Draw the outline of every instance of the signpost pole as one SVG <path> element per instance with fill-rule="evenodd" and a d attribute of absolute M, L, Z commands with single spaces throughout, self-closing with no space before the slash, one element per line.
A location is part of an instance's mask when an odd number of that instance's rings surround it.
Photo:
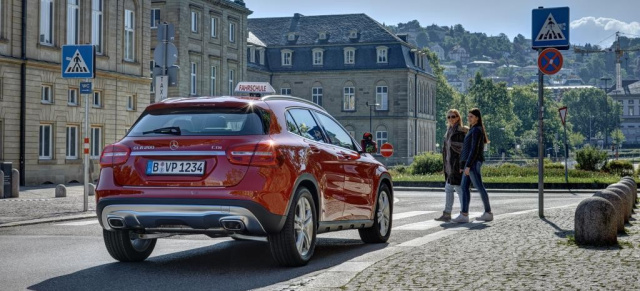
<path fill-rule="evenodd" d="M 544 141 L 543 134 L 544 130 L 543 126 L 544 108 L 544 96 L 543 87 L 544 75 L 540 69 L 538 72 L 538 120 L 539 124 L 538 145 L 538 152 L 539 156 L 538 163 L 539 177 L 538 181 L 539 215 L 540 219 L 544 217 L 543 209 L 544 205 L 543 198 L 544 200 Z M 538 53 L 541 54 L 543 49 L 538 49 Z"/>
<path fill-rule="evenodd" d="M 84 164 L 84 203 L 83 209 L 85 212 L 88 211 L 88 204 L 89 182 L 90 178 L 89 171 L 90 166 L 89 153 L 89 132 L 90 128 L 89 123 L 89 94 L 84 94 L 85 112 L 84 137 L 83 142 Z M 89 82 L 87 78 L 85 78 L 85 82 Z"/>
<path fill-rule="evenodd" d="M 569 151 L 567 141 L 567 136 L 566 125 L 564 125 L 564 135 L 565 153 L 565 180 L 568 185 L 568 157 Z"/>

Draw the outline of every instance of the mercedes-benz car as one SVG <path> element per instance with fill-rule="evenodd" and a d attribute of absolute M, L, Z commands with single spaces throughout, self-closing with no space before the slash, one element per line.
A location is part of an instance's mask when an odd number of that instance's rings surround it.
<path fill-rule="evenodd" d="M 158 238 L 175 235 L 204 234 L 213 237 L 230 236 L 236 239 L 250 239 L 268 241 L 274 259 L 281 265 L 298 266 L 306 264 L 313 255 L 318 233 L 356 228 L 365 243 L 385 243 L 390 236 L 392 223 L 393 193 L 392 178 L 383 164 L 361 149 L 359 143 L 322 107 L 301 98 L 273 95 L 262 97 L 217 97 L 171 98 L 148 106 L 122 140 L 104 148 L 100 158 L 101 171 L 96 188 L 97 216 L 102 227 L 105 245 L 110 255 L 118 261 L 144 261 L 152 252 Z"/>

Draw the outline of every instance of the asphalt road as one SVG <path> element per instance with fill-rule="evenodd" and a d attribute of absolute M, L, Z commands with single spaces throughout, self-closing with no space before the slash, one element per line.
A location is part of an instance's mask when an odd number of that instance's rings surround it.
<path fill-rule="evenodd" d="M 4 228 L 0 228 L 0 279 L 3 290 L 211 290 L 233 290 L 266 289 L 275 284 L 294 279 L 347 262 L 352 259 L 389 246 L 384 244 L 363 244 L 359 238 L 357 231 L 351 230 L 320 235 L 313 259 L 307 266 L 296 268 L 284 268 L 276 265 L 265 242 L 237 241 L 227 238 L 212 239 L 201 235 L 172 237 L 159 240 L 152 256 L 143 263 L 119 263 L 112 259 L 106 251 L 102 238 L 102 231 L 96 219 L 83 220 Z M 444 204 L 444 194 L 440 192 L 408 191 L 396 191 L 395 196 L 393 229 L 389 245 L 396 245 L 457 226 L 454 224 L 442 224 L 432 219 L 440 215 Z M 538 203 L 538 192 L 520 193 L 490 193 L 493 211 L 496 215 L 530 210 L 537 211 Z M 559 207 L 576 204 L 593 194 L 546 193 L 544 207 Z M 483 210 L 479 195 L 473 194 L 471 204 L 471 215 L 479 216 Z M 457 196 L 453 212 L 459 209 Z"/>

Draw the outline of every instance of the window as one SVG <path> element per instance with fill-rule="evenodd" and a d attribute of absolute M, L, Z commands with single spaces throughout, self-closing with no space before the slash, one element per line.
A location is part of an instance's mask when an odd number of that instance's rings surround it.
<path fill-rule="evenodd" d="M 299 130 L 293 118 L 289 112 L 288 111 L 285 115 L 286 118 L 287 130 L 292 133 L 299 135 L 301 135 Z"/>
<path fill-rule="evenodd" d="M 152 29 L 157 28 L 159 23 L 160 23 L 160 9 L 154 8 L 155 9 L 151 9 L 150 22 L 150 26 Z"/>
<path fill-rule="evenodd" d="M 44 103 L 49 103 L 47 104 L 53 103 L 52 91 L 52 87 L 49 85 L 43 85 L 41 88 L 41 102 Z"/>
<path fill-rule="evenodd" d="M 356 149 L 350 136 L 348 132 L 343 129 L 338 123 L 329 117 L 321 113 L 317 113 L 318 118 L 324 129 L 329 139 L 329 142 L 334 145 L 337 146 L 352 150 Z"/>
<path fill-rule="evenodd" d="M 136 109 L 136 99 L 137 99 L 135 95 L 129 95 L 131 96 L 127 96 L 127 110 L 131 111 L 135 111 Z"/>
<path fill-rule="evenodd" d="M 67 9 L 67 44 L 77 44 L 79 41 L 78 37 L 79 35 L 79 5 L 78 0 L 68 0 Z"/>
<path fill-rule="evenodd" d="M 53 0 L 40 0 L 40 43 L 46 45 L 53 45 L 53 35 L 54 29 L 53 25 L 54 21 L 54 5 Z"/>
<path fill-rule="evenodd" d="M 216 78 L 217 70 L 216 66 L 211 66 L 210 86 L 210 95 L 215 95 L 216 93 Z"/>
<path fill-rule="evenodd" d="M 355 88 L 353 87 L 344 87 L 343 104 L 343 110 L 347 111 L 351 111 L 355 110 Z"/>
<path fill-rule="evenodd" d="M 291 88 L 281 88 L 281 95 L 291 95 Z"/>
<path fill-rule="evenodd" d="M 196 33 L 198 32 L 198 13 L 195 11 L 191 11 L 191 32 Z"/>
<path fill-rule="evenodd" d="M 256 59 L 255 48 L 254 46 L 249 46 L 248 51 L 249 49 L 249 59 L 248 61 L 252 63 L 255 63 Z"/>
<path fill-rule="evenodd" d="M 321 40 L 325 40 L 327 39 L 326 34 L 325 32 L 320 32 L 319 35 L 319 39 Z"/>
<path fill-rule="evenodd" d="M 134 26 L 135 16 L 133 11 L 129 10 L 125 10 L 125 36 L 124 34 L 125 40 L 125 46 L 124 59 L 128 61 L 134 61 L 134 31 L 135 27 Z"/>
<path fill-rule="evenodd" d="M 312 102 L 313 102 L 321 106 L 323 106 L 322 105 L 323 87 L 313 87 L 312 90 Z"/>
<path fill-rule="evenodd" d="M 264 55 L 265 57 L 264 52 L 265 52 L 264 48 L 260 48 L 259 51 L 259 61 L 260 65 L 264 65 L 265 64 L 264 61 Z"/>
<path fill-rule="evenodd" d="M 150 63 L 150 74 L 151 80 L 150 91 L 151 93 L 155 93 L 155 79 L 153 71 L 154 73 L 154 68 L 156 65 L 155 61 L 153 60 L 151 60 Z"/>
<path fill-rule="evenodd" d="M 190 94 L 192 95 L 196 95 L 197 93 L 196 87 L 197 83 L 197 65 L 195 62 L 191 62 L 190 82 Z"/>
<path fill-rule="evenodd" d="M 323 49 L 319 49 L 315 48 L 317 49 L 313 49 L 312 53 L 313 55 L 313 65 L 323 65 Z"/>
<path fill-rule="evenodd" d="M 3 153 L 4 149 L 3 142 L 4 136 L 3 121 L 4 120 L 0 119 L 0 160 L 3 160 L 4 158 Z"/>
<path fill-rule="evenodd" d="M 387 63 L 387 52 L 388 48 L 384 46 L 379 46 L 381 47 L 377 47 L 377 63 Z"/>
<path fill-rule="evenodd" d="M 39 131 L 39 159 L 52 159 L 52 143 L 53 139 L 52 134 L 52 124 L 41 124 Z"/>
<path fill-rule="evenodd" d="M 296 125 L 299 130 L 299 134 L 303 137 L 309 139 L 317 141 L 324 142 L 324 139 L 322 131 L 309 111 L 304 109 L 293 109 L 289 111 Z"/>
<path fill-rule="evenodd" d="M 376 106 L 376 110 L 388 110 L 388 87 L 386 86 L 377 86 L 376 89 L 376 104 L 378 104 L 378 106 Z"/>
<path fill-rule="evenodd" d="M 289 50 L 282 50 L 281 53 L 282 66 L 291 66 L 292 64 L 292 55 L 293 51 Z"/>
<path fill-rule="evenodd" d="M 355 62 L 355 48 L 345 48 L 344 51 L 344 63 L 347 64 L 354 64 Z"/>
<path fill-rule="evenodd" d="M 634 100 L 628 100 L 628 104 L 631 104 L 629 105 L 634 104 Z"/>
<path fill-rule="evenodd" d="M 95 47 L 96 53 L 101 54 L 103 53 L 103 0 L 92 0 L 92 43 Z"/>
<path fill-rule="evenodd" d="M 98 159 L 102 150 L 102 128 L 100 127 L 91 127 L 90 144 L 90 158 L 94 159 Z"/>
<path fill-rule="evenodd" d="M 229 85 L 228 83 L 229 88 L 228 89 L 229 95 L 232 95 L 234 91 L 235 86 L 234 85 L 234 71 L 235 70 L 231 69 L 229 71 Z"/>
<path fill-rule="evenodd" d="M 211 17 L 211 37 L 213 38 L 217 38 L 217 34 L 218 20 L 216 17 Z"/>
<path fill-rule="evenodd" d="M 78 89 L 74 88 L 70 88 L 68 91 L 68 105 L 78 106 Z"/>
<path fill-rule="evenodd" d="M 634 114 L 634 110 L 635 108 L 633 107 L 629 107 L 628 110 L 628 114 L 629 116 L 633 116 Z"/>
<path fill-rule="evenodd" d="M 98 108 L 102 107 L 102 103 L 101 92 L 99 91 L 94 91 L 93 94 L 92 106 Z"/>
<path fill-rule="evenodd" d="M 349 36 L 350 39 L 353 39 L 358 38 L 358 31 L 356 30 L 351 30 Z"/>
<path fill-rule="evenodd" d="M 77 153 L 78 145 L 78 126 L 74 125 L 71 125 L 66 127 L 66 159 L 78 159 L 78 151 Z"/>
<path fill-rule="evenodd" d="M 231 22 L 229 24 L 229 41 L 233 43 L 235 42 L 235 23 Z"/>
<path fill-rule="evenodd" d="M 388 135 L 387 131 L 376 131 L 376 142 L 378 146 L 378 152 L 379 154 L 380 149 L 383 144 L 388 142 Z"/>

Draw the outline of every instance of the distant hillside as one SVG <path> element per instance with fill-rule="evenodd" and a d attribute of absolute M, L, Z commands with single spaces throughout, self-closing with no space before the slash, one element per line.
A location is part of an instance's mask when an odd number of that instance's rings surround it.
<path fill-rule="evenodd" d="M 445 58 L 441 58 L 441 64 L 456 65 L 459 69 L 471 61 L 490 61 L 495 63 L 495 68 L 502 66 L 514 66 L 523 67 L 536 65 L 536 54 L 531 48 L 531 40 L 520 34 L 511 41 L 504 33 L 497 36 L 488 36 L 484 33 L 467 31 L 460 23 L 451 27 L 433 24 L 424 28 L 416 19 L 405 23 L 400 23 L 396 25 L 384 25 L 391 31 L 397 34 L 409 34 L 409 41 L 420 48 L 433 48 L 437 45 L 443 49 Z M 615 53 L 574 54 L 573 49 L 562 52 L 565 57 L 565 67 L 570 69 L 586 83 L 596 86 L 600 86 L 600 78 L 605 77 L 615 78 Z M 622 75 L 623 79 L 640 79 L 640 51 L 626 52 L 621 59 Z M 629 38 L 621 35 L 620 40 L 621 49 L 640 49 L 640 38 Z M 582 48 L 590 51 L 595 50 L 609 49 L 587 44 Z M 497 69 L 487 73 L 501 75 Z M 466 55 L 454 53 L 459 51 L 466 52 Z M 613 48 L 618 44 L 614 43 Z"/>

